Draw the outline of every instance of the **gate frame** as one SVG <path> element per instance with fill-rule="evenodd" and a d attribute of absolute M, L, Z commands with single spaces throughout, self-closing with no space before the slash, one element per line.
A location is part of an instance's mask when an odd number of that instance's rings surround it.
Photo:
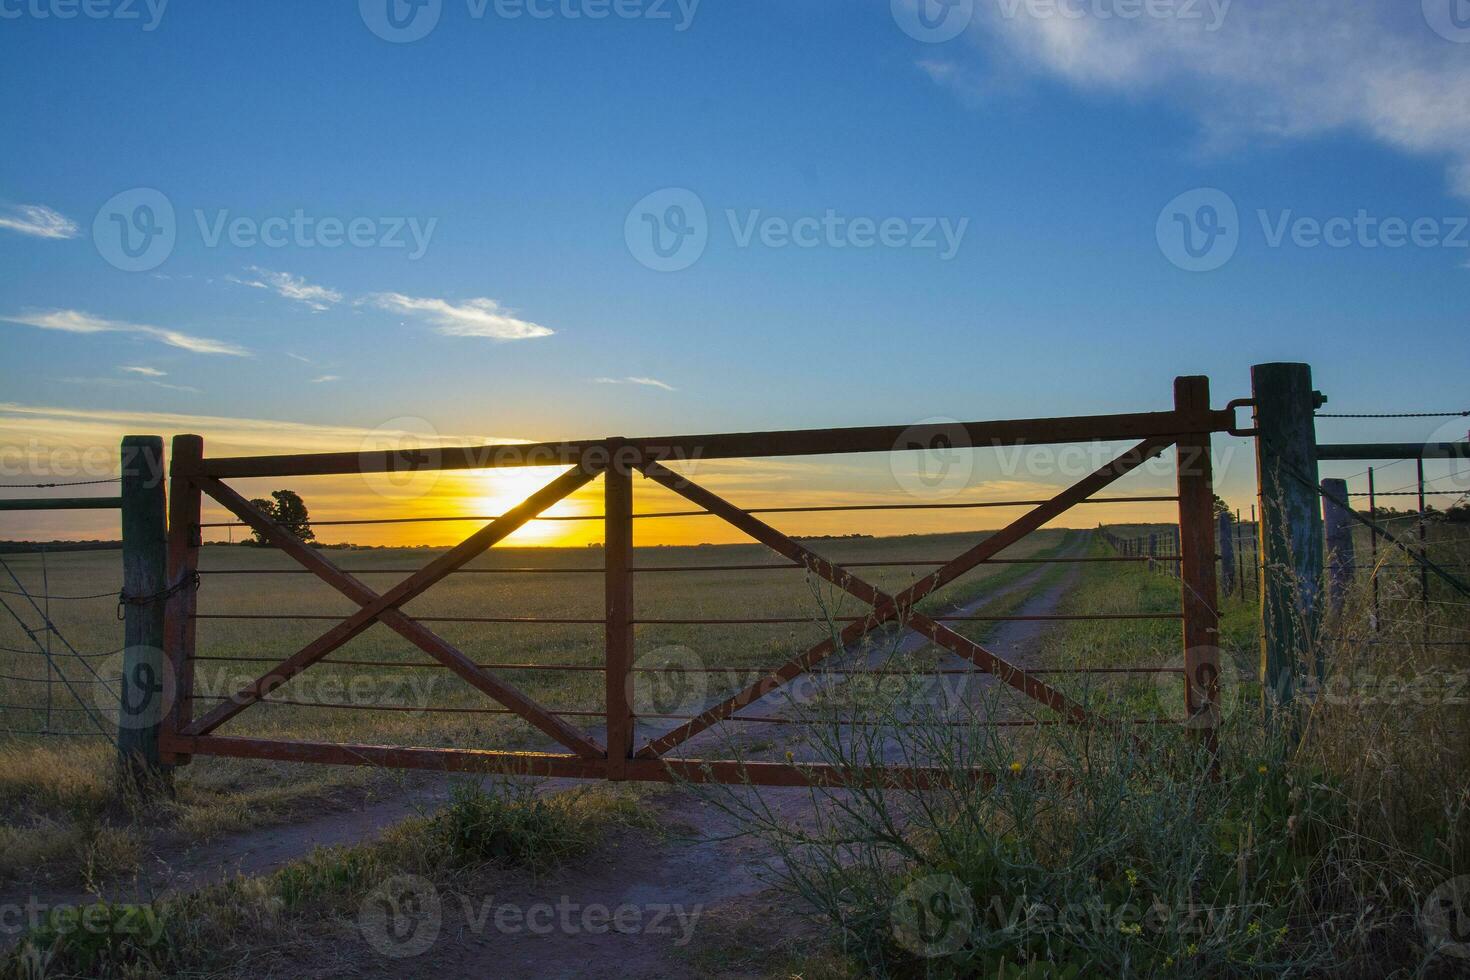
<path fill-rule="evenodd" d="M 850 774 L 826 765 L 718 759 L 666 758 L 663 753 L 799 675 L 837 648 L 831 637 L 802 653 L 759 683 L 638 747 L 630 692 L 635 645 L 632 474 L 636 469 L 874 607 L 842 631 L 843 645 L 886 622 L 895 621 L 958 653 L 1077 723 L 1096 723 L 1066 696 L 912 607 L 923 596 L 981 564 L 1143 463 L 1175 445 L 1181 548 L 1182 637 L 1185 661 L 1185 705 L 1192 731 L 1214 748 L 1219 651 L 1210 436 L 1234 429 L 1234 410 L 1210 408 L 1207 377 L 1176 378 L 1172 411 L 938 425 L 869 427 L 362 452 L 206 458 L 199 435 L 175 436 L 170 474 L 169 579 L 182 582 L 198 572 L 203 495 L 212 497 L 360 606 L 358 610 L 201 719 L 193 713 L 196 594 L 184 589 L 168 599 L 164 647 L 177 690 L 158 739 L 165 763 L 184 764 L 194 755 L 438 770 L 649 781 L 680 779 L 763 785 L 835 785 L 852 782 Z M 961 431 L 972 448 L 1140 440 L 1138 444 L 896 595 L 889 596 L 739 508 L 664 467 L 668 461 L 923 450 Z M 398 608 L 599 474 L 604 478 L 606 730 L 606 749 L 473 662 Z M 212 734 L 215 729 L 376 622 L 383 622 L 487 694 L 571 749 L 569 753 L 409 747 L 267 739 Z M 224 483 L 225 479 L 554 465 L 571 467 L 551 483 L 384 593 L 377 593 L 281 528 Z M 856 778 L 886 785 L 922 786 L 947 775 L 936 767 L 873 767 Z"/>

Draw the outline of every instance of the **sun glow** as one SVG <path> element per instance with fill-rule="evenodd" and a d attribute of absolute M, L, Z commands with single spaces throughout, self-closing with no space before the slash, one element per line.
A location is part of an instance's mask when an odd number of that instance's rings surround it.
<path fill-rule="evenodd" d="M 465 498 L 470 508 L 466 513 L 488 516 L 502 515 L 520 504 L 564 472 L 562 467 L 530 467 L 526 468 L 503 468 L 470 475 L 465 478 Z M 595 538 L 601 533 L 595 521 L 581 522 L 549 520 L 532 520 L 507 539 L 510 543 L 527 544 L 575 544 L 587 536 L 585 530 L 590 527 Z M 589 500 L 570 495 L 541 513 L 546 517 L 568 517 L 595 513 Z"/>

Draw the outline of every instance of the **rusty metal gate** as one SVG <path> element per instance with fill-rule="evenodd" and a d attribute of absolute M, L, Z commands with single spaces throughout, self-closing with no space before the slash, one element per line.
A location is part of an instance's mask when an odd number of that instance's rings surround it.
<path fill-rule="evenodd" d="M 1218 616 L 1210 438 L 1233 427 L 1233 411 L 1211 409 L 1206 377 L 1176 378 L 1173 409 L 1155 412 L 940 425 L 805 430 L 400 451 L 208 458 L 198 435 L 173 440 L 169 510 L 169 578 L 174 583 L 198 580 L 202 498 L 207 495 L 357 606 L 357 610 L 208 711 L 195 713 L 197 593 L 188 587 L 174 590 L 167 609 L 165 651 L 171 670 L 170 708 L 159 733 L 164 760 L 182 764 L 195 754 L 307 762 L 629 780 L 689 779 L 776 785 L 834 782 L 850 777 L 821 764 L 670 756 L 674 749 L 804 674 L 870 632 L 891 624 L 918 633 L 1050 709 L 1065 723 L 1106 725 L 1066 694 L 916 608 L 918 601 L 984 563 L 1076 505 L 1088 501 L 1177 500 L 1180 532 L 1179 567 L 1182 630 L 1184 707 L 1194 730 L 1212 741 L 1218 667 Z M 928 448 L 957 430 L 975 448 L 1136 440 L 1136 444 L 1048 500 L 1001 502 L 1032 509 L 901 591 L 889 594 L 665 465 L 671 461 L 914 451 Z M 635 644 L 633 537 L 635 471 L 724 521 L 868 607 L 867 612 L 738 692 L 638 745 L 632 691 Z M 563 499 L 600 476 L 604 482 L 604 538 L 606 718 L 600 740 L 478 664 L 402 607 Z M 559 751 L 522 752 L 462 747 L 410 747 L 238 737 L 218 733 L 226 724 L 375 624 L 380 622 L 558 745 Z M 386 591 L 377 592 L 285 529 L 226 483 L 229 479 L 468 469 L 553 463 L 568 467 L 564 473 Z M 1177 448 L 1176 495 L 1101 498 L 1093 496 L 1171 447 Z M 871 770 L 872 779 L 912 782 L 934 775 L 920 766 Z"/>

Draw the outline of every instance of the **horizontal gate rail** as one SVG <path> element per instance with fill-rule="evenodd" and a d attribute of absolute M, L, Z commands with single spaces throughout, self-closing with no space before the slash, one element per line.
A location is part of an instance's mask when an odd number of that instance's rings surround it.
<path fill-rule="evenodd" d="M 780 514 L 1003 508 L 1041 505 L 1045 500 L 1002 500 L 994 501 L 820 505 L 746 508 L 744 512 L 754 514 Z M 500 515 L 461 515 L 457 516 L 428 516 L 399 518 L 312 520 L 313 526 L 354 526 L 426 523 L 462 523 L 494 521 Z M 1179 498 L 1171 495 L 1151 495 L 1147 496 L 1101 498 L 1078 502 L 1082 504 L 1109 504 L 1151 502 L 1174 502 Z M 717 516 L 710 510 L 687 510 L 633 513 L 631 519 L 661 519 Z M 533 519 L 539 521 L 605 521 L 606 514 L 579 514 L 575 515 L 541 515 Z M 210 522 L 199 525 L 203 528 L 244 527 L 244 522 Z"/>
<path fill-rule="evenodd" d="M 972 448 L 997 448 L 1020 445 L 1145 439 L 1227 431 L 1234 426 L 1233 411 L 1199 410 L 907 426 L 884 426 L 620 439 L 622 445 L 643 459 L 664 462 L 756 457 L 760 458 L 861 453 L 927 448 L 962 432 Z M 181 462 L 174 474 L 191 479 L 301 476 L 529 466 L 574 465 L 590 454 L 606 454 L 608 439 L 385 451 L 188 459 Z"/>

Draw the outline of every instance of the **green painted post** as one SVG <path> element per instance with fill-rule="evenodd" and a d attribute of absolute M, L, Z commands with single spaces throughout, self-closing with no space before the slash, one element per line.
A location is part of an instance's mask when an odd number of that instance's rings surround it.
<path fill-rule="evenodd" d="M 1340 479 L 1324 479 L 1321 484 L 1323 493 L 1323 508 L 1326 536 L 1328 579 L 1328 613 L 1333 616 L 1340 615 L 1349 588 L 1355 574 L 1355 555 L 1352 535 L 1353 521 L 1347 508 L 1341 505 L 1349 502 L 1346 480 Z"/>
<path fill-rule="evenodd" d="M 1310 365 L 1297 363 L 1271 363 L 1252 366 L 1252 391 L 1255 407 L 1257 462 L 1260 511 L 1258 520 L 1261 612 L 1261 676 L 1263 687 L 1263 709 L 1268 721 L 1295 699 L 1299 678 L 1310 659 L 1319 681 L 1324 671 L 1317 640 L 1322 615 L 1323 531 L 1318 494 L 1318 472 L 1314 412 L 1325 401 L 1313 390 Z"/>
<path fill-rule="evenodd" d="M 118 716 L 119 769 L 127 784 L 142 792 L 157 787 L 170 771 L 160 760 L 158 734 L 164 711 L 164 594 L 167 588 L 167 530 L 162 438 L 155 436 L 124 436 L 121 446 L 121 518 L 123 549 L 124 650 Z"/>

